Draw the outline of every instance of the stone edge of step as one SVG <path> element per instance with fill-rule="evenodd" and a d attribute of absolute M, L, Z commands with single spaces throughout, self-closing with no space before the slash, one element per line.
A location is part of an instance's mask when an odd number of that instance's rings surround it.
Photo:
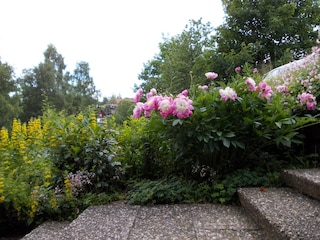
<path fill-rule="evenodd" d="M 320 177 L 320 169 L 299 169 L 295 170 L 284 170 L 282 173 L 282 179 L 283 181 L 286 185 L 295 189 L 302 193 L 307 195 L 318 200 L 320 200 L 320 182 L 315 181 L 311 178 L 316 174 L 319 179 Z"/>
<path fill-rule="evenodd" d="M 316 222 L 312 221 L 315 216 L 319 216 L 319 206 L 318 201 L 300 193 L 294 189 L 286 187 L 280 188 L 269 188 L 265 189 L 257 188 L 241 188 L 238 190 L 238 194 L 241 204 L 249 215 L 266 233 L 270 239 L 302 239 L 299 237 L 307 237 L 305 239 L 316 239 L 320 237 L 320 232 L 318 232 L 317 222 L 319 223 L 319 218 Z M 309 226 L 307 231 L 303 226 Z M 301 214 L 302 212 L 307 214 Z"/>

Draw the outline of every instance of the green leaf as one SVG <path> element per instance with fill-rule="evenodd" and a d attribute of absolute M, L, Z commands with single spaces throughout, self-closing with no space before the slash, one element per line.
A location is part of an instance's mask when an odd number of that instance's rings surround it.
<path fill-rule="evenodd" d="M 71 148 L 73 152 L 74 156 L 76 156 L 80 151 L 80 147 L 75 146 L 71 146 Z"/>
<path fill-rule="evenodd" d="M 236 141 L 232 141 L 232 144 L 236 147 L 238 147 L 242 149 L 245 149 L 245 144 L 242 142 Z"/>
<path fill-rule="evenodd" d="M 291 132 L 289 133 L 285 136 L 285 137 L 289 139 L 290 139 L 297 135 L 298 134 L 300 133 L 296 132 Z"/>
<path fill-rule="evenodd" d="M 287 118 L 283 119 L 282 123 L 288 125 L 294 124 L 293 123 L 293 122 L 291 118 Z"/>
<path fill-rule="evenodd" d="M 220 138 L 222 136 L 222 132 L 221 131 L 217 131 L 216 133 Z"/>
<path fill-rule="evenodd" d="M 231 132 L 229 132 L 225 134 L 225 137 L 232 138 L 230 137 L 235 137 L 236 136 L 235 133 Z"/>
<path fill-rule="evenodd" d="M 281 122 L 275 122 L 275 123 L 279 129 L 280 127 L 281 129 L 282 123 Z"/>
<path fill-rule="evenodd" d="M 251 119 L 247 117 L 243 117 L 243 119 L 246 123 L 250 123 L 250 124 L 254 121 L 252 120 Z"/>
<path fill-rule="evenodd" d="M 207 108 L 205 107 L 203 107 L 199 109 L 202 114 L 204 112 L 207 111 Z"/>
<path fill-rule="evenodd" d="M 291 146 L 291 141 L 283 140 L 280 142 L 285 146 L 286 146 L 290 148 Z"/>
<path fill-rule="evenodd" d="M 225 147 L 229 148 L 230 146 L 230 140 L 226 139 L 227 138 L 222 138 L 223 144 Z"/>
<path fill-rule="evenodd" d="M 177 124 L 182 125 L 182 120 L 180 119 L 175 119 L 172 124 L 172 126 L 176 126 Z"/>
<path fill-rule="evenodd" d="M 256 126 L 261 126 L 263 124 L 261 123 L 256 121 L 254 122 Z"/>

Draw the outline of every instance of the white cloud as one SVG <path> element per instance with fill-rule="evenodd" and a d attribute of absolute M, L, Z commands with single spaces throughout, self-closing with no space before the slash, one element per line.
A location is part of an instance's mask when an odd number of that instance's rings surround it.
<path fill-rule="evenodd" d="M 113 94 L 129 97 L 133 96 L 132 88 L 134 83 L 138 83 L 137 76 L 141 71 L 144 63 L 151 59 L 158 51 L 158 45 L 162 40 L 162 33 L 172 36 L 181 33 L 185 26 L 191 18 L 197 20 L 202 18 L 204 22 L 210 21 L 214 28 L 222 23 L 224 14 L 220 0 L 200 0 L 196 1 L 188 0 L 181 1 L 173 0 L 119 0 L 115 1 L 93 0 L 11 0 L 2 2 L 0 20 L 2 24 L 0 34 L 0 57 L 3 62 L 7 62 L 15 68 L 16 75 L 20 75 L 22 69 L 36 66 L 43 61 L 43 53 L 49 44 L 53 44 L 62 55 L 69 71 L 74 71 L 77 62 L 82 61 L 88 62 L 91 69 L 90 74 L 93 78 L 97 88 L 101 90 L 103 96 L 109 97 Z"/>

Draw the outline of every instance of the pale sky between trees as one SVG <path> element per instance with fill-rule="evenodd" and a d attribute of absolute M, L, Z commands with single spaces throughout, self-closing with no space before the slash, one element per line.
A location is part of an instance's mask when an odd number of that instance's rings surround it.
<path fill-rule="evenodd" d="M 101 92 L 103 97 L 109 97 L 113 95 L 124 97 L 133 97 L 133 90 L 134 82 L 139 84 L 138 75 L 143 68 L 143 64 L 152 59 L 159 50 L 158 44 L 162 41 L 162 33 L 166 36 L 174 36 L 182 32 L 191 19 L 198 20 L 202 17 L 203 23 L 210 22 L 212 26 L 216 27 L 223 23 L 224 13 L 222 7 L 221 0 L 186 0 L 182 1 L 174 0 L 119 0 L 115 1 L 99 0 L 12 0 L 8 1 L 0 0 L 1 13 L 0 18 L 1 23 L 0 38 L 0 57 L 2 62 L 6 62 L 14 68 L 16 77 L 20 76 L 22 69 L 27 69 L 35 67 L 44 60 L 43 53 L 49 44 L 53 44 L 64 59 L 68 71 L 73 72 L 77 62 L 84 61 L 89 63 L 91 76 L 94 80 L 95 85 Z"/>

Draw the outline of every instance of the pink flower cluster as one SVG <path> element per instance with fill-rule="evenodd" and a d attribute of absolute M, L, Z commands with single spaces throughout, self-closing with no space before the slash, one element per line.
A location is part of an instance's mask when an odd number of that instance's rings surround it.
<path fill-rule="evenodd" d="M 284 93 L 288 93 L 289 92 L 289 88 L 287 86 L 283 85 L 278 85 L 280 86 L 276 86 L 278 87 L 276 88 L 278 92 Z"/>
<path fill-rule="evenodd" d="M 268 102 L 270 101 L 273 91 L 271 87 L 264 82 L 260 82 L 258 88 L 257 86 L 257 91 L 259 91 L 259 97 L 262 98 L 266 98 Z"/>
<path fill-rule="evenodd" d="M 253 91 L 257 91 L 257 89 L 255 81 L 251 78 L 247 78 L 245 82 L 248 86 L 250 91 L 253 92 Z"/>
<path fill-rule="evenodd" d="M 225 101 L 229 100 L 229 99 L 234 101 L 237 97 L 237 94 L 235 90 L 229 87 L 224 88 L 226 89 L 220 89 L 219 91 L 221 98 L 221 100 Z"/>
<path fill-rule="evenodd" d="M 305 104 L 308 110 L 315 110 L 317 102 L 316 101 L 316 97 L 309 93 L 303 93 L 298 96 L 301 104 L 303 105 Z"/>
<path fill-rule="evenodd" d="M 268 102 L 270 101 L 273 91 L 271 87 L 266 83 L 261 81 L 257 87 L 255 81 L 251 78 L 247 78 L 245 82 L 248 86 L 250 91 L 252 92 L 257 91 L 259 92 L 259 97 L 262 98 L 266 98 Z"/>
<path fill-rule="evenodd" d="M 259 97 L 262 98 L 266 98 L 268 102 L 269 102 L 273 93 L 273 91 L 271 87 L 264 82 L 261 82 L 257 88 L 255 81 L 251 78 L 247 78 L 245 82 L 248 86 L 250 91 L 259 91 Z M 299 95 L 298 96 L 299 100 L 302 105 L 306 105 L 307 109 L 310 110 L 315 110 L 316 108 L 317 103 L 316 101 L 316 97 L 314 96 L 310 93 L 303 93 Z M 289 88 L 285 85 L 280 85 L 276 87 L 276 90 L 281 93 L 289 93 Z"/>
<path fill-rule="evenodd" d="M 159 111 L 162 117 L 165 118 L 169 116 L 175 116 L 179 118 L 185 118 L 191 116 L 193 112 L 192 100 L 187 97 L 189 91 L 185 90 L 183 91 L 174 99 L 171 97 L 166 96 L 156 95 L 157 93 L 155 89 L 151 89 L 151 90 L 147 95 L 147 99 L 145 103 L 140 102 L 141 97 L 143 93 L 143 91 L 139 89 L 136 94 L 134 101 L 136 105 L 133 111 L 133 118 L 139 118 L 143 112 L 146 117 L 151 117 L 151 111 Z"/>

